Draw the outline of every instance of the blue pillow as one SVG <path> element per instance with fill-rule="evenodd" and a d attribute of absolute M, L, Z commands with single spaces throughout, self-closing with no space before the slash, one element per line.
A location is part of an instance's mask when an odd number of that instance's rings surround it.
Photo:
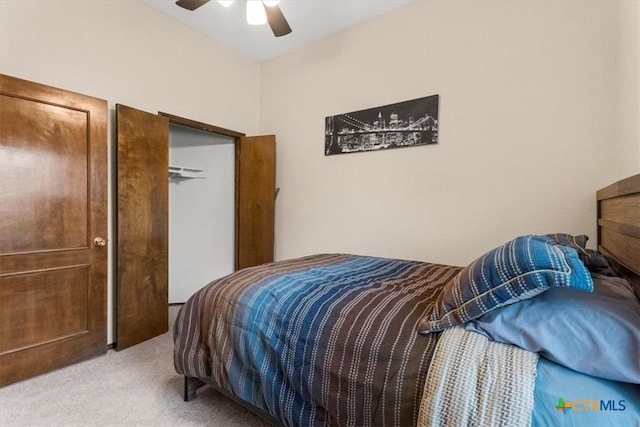
<path fill-rule="evenodd" d="M 590 292 L 594 289 L 589 272 L 580 260 L 575 249 L 558 243 L 549 237 L 528 235 L 521 236 L 490 251 L 467 266 L 443 287 L 432 311 L 418 325 L 419 332 L 424 334 L 445 329 L 449 327 L 462 324 L 479 317 L 497 308 L 530 298 L 552 287 L 568 287 Z"/>
<path fill-rule="evenodd" d="M 594 286 L 593 294 L 565 288 L 554 288 L 533 298 L 496 310 L 466 324 L 465 328 L 482 334 L 494 341 L 511 344 L 530 351 L 538 352 L 548 359 L 576 371 L 606 379 L 640 384 L 640 302 L 636 297 L 630 284 L 624 278 L 593 274 Z"/>

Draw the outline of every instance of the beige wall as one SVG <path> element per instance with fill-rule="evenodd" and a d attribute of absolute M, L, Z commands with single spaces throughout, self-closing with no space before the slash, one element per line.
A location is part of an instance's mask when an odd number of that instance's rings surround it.
<path fill-rule="evenodd" d="M 111 123 L 116 102 L 154 113 L 161 111 L 251 134 L 257 133 L 260 66 L 216 44 L 141 2 L 133 1 L 48 1 L 16 1 L 0 0 L 0 73 L 9 75 L 106 99 L 109 103 Z M 112 257 L 109 261 L 109 313 L 113 311 Z M 109 326 L 109 342 L 113 341 L 111 320 Z M 110 241 L 114 234 L 110 231 Z"/>
<path fill-rule="evenodd" d="M 617 88 L 616 94 L 618 99 L 618 118 L 615 138 L 627 147 L 618 151 L 620 164 L 635 163 L 629 174 L 640 172 L 640 0 L 627 0 L 619 3 L 617 30 L 618 34 L 617 52 L 618 68 L 618 74 L 616 78 Z"/>
<path fill-rule="evenodd" d="M 278 185 L 282 188 L 277 202 L 276 255 L 278 259 L 319 252 L 345 252 L 415 259 L 463 265 L 500 243 L 519 234 L 556 232 L 587 233 L 595 245 L 595 191 L 605 184 L 640 171 L 638 131 L 638 21 L 624 13 L 638 13 L 638 3 L 593 2 L 416 1 L 396 11 L 262 65 L 260 132 L 278 134 Z M 324 117 L 434 94 L 440 94 L 440 139 L 437 145 L 324 157 Z"/>
<path fill-rule="evenodd" d="M 111 109 L 118 103 L 153 112 L 162 111 L 209 123 L 250 134 L 257 132 L 259 76 L 260 66 L 224 48 L 141 2 L 104 0 L 81 1 L 71 0 L 37 0 L 33 1 L 1 0 L 0 5 L 0 72 L 22 78 L 106 99 Z"/>

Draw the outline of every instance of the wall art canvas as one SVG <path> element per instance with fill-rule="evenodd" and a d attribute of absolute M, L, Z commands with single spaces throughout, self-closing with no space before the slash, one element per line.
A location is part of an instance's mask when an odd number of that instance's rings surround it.
<path fill-rule="evenodd" d="M 387 149 L 421 145 L 434 144 L 438 143 L 438 109 L 439 95 L 430 96 L 368 109 L 326 117 L 325 122 L 325 155 L 329 155 Z"/>

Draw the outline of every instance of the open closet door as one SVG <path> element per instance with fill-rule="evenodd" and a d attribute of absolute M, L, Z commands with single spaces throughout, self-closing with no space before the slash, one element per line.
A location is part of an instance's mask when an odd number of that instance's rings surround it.
<path fill-rule="evenodd" d="M 136 344 L 168 331 L 168 142 L 169 122 L 167 118 L 121 105 L 116 105 L 117 163 L 117 268 L 116 291 L 116 349 L 120 350 Z"/>
<path fill-rule="evenodd" d="M 236 260 L 238 269 L 249 267 L 273 261 L 274 257 L 275 182 L 275 135 L 242 137 L 237 144 L 236 153 L 237 165 L 236 169 L 237 201 L 237 234 L 236 243 L 237 253 Z"/>

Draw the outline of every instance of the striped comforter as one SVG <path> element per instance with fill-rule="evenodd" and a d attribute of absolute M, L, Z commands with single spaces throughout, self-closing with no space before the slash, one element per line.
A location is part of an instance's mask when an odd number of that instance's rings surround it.
<path fill-rule="evenodd" d="M 422 336 L 416 332 L 419 320 L 430 312 L 442 286 L 458 272 L 460 268 L 420 262 L 338 254 L 322 254 L 248 268 L 212 282 L 194 294 L 181 310 L 174 328 L 175 349 L 174 359 L 177 372 L 190 377 L 210 378 L 223 389 L 280 420 L 283 425 L 308 426 L 317 425 L 363 426 L 368 425 L 406 426 L 416 425 L 426 375 L 440 333 Z"/>

